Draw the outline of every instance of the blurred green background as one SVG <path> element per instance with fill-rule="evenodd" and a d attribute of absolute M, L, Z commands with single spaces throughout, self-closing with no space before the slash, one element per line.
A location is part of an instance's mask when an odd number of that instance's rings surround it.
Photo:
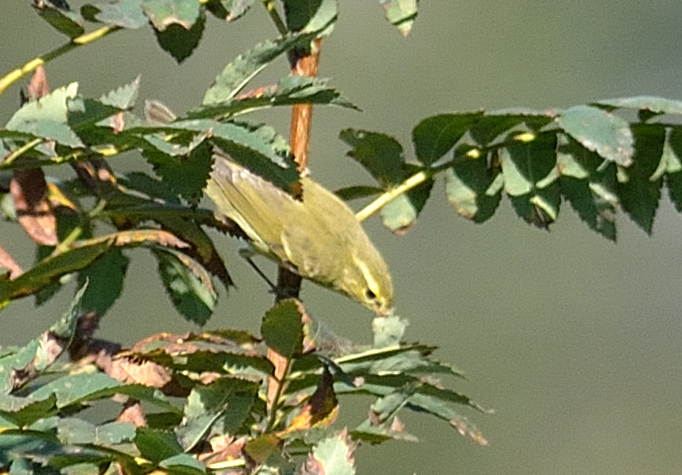
<path fill-rule="evenodd" d="M 648 237 L 623 216 L 618 216 L 619 242 L 615 246 L 587 229 L 566 204 L 550 234 L 530 227 L 516 217 L 506 201 L 491 222 L 477 226 L 457 216 L 447 204 L 439 182 L 417 226 L 404 237 L 393 236 L 373 218 L 367 227 L 393 269 L 399 313 L 411 321 L 407 338 L 441 346 L 437 356 L 462 368 L 471 380 L 455 382 L 458 388 L 497 412 L 494 416 L 471 415 L 491 443 L 482 449 L 439 421 L 413 416 L 405 417 L 409 429 L 422 440 L 419 444 L 393 442 L 374 449 L 361 448 L 358 459 L 359 473 L 516 474 L 679 474 L 682 469 L 682 411 L 678 408 L 682 389 L 681 244 L 682 219 L 665 198 L 661 203 L 652 237 Z M 518 106 L 541 108 L 562 107 L 602 98 L 649 94 L 681 99 L 682 1 L 589 0 L 544 1 L 441 0 L 423 1 L 413 34 L 405 40 L 384 19 L 379 2 L 345 0 L 335 33 L 323 46 L 321 73 L 364 110 L 362 114 L 336 109 L 316 109 L 310 158 L 315 178 L 331 187 L 369 181 L 360 167 L 347 158 L 337 133 L 344 127 L 370 128 L 396 135 L 411 157 L 410 132 L 420 119 L 440 112 Z M 47 69 L 52 88 L 79 80 L 83 94 L 97 96 L 142 74 L 142 97 L 162 100 L 179 113 L 197 105 L 213 78 L 229 60 L 264 37 L 275 37 L 275 31 L 257 1 L 254 10 L 236 24 L 223 26 L 211 18 L 199 50 L 180 67 L 158 47 L 150 30 L 120 33 L 52 62 Z M 156 277 L 155 262 L 142 250 L 135 252 L 123 296 L 103 321 L 100 336 L 130 343 L 152 332 L 192 330 L 171 308 Z M 27 0 L 5 0 L 0 18 L 0 72 L 4 73 L 65 41 L 34 14 Z M 223 299 L 209 327 L 233 326 L 257 330 L 260 317 L 272 300 L 262 282 L 235 256 L 235 243 L 224 237 L 220 243 L 240 288 Z M 307 284 L 303 295 L 312 312 L 338 332 L 361 342 L 370 339 L 370 314 L 345 299 Z M 43 330 L 66 308 L 71 292 L 63 292 L 50 306 L 35 308 L 31 299 L 16 302 L 2 312 L 2 344 L 25 342 Z M 33 259 L 18 229 L 2 223 L 0 241 L 26 267 Z M 19 102 L 17 85 L 0 99 L 0 120 L 5 122 Z M 287 110 L 259 116 L 287 133 Z M 344 422 L 359 423 L 366 407 L 358 405 L 341 414 Z M 256 81 L 267 84 L 286 72 L 284 61 Z M 126 169 L 146 167 L 137 156 L 120 160 Z"/>

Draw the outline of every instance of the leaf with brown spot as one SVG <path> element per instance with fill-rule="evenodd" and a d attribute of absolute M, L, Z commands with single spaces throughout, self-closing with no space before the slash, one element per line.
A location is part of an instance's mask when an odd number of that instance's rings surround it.
<path fill-rule="evenodd" d="M 16 170 L 10 184 L 10 191 L 19 222 L 31 239 L 38 244 L 48 246 L 55 246 L 58 242 L 56 227 L 56 219 L 52 211 L 48 198 L 48 189 L 42 169 L 37 169 Z"/>
<path fill-rule="evenodd" d="M 338 401 L 333 388 L 334 378 L 326 367 L 321 376 L 316 390 L 305 405 L 299 414 L 295 416 L 291 424 L 282 432 L 278 435 L 282 436 L 297 431 L 304 431 L 314 427 L 327 427 L 333 423 L 338 413 Z"/>

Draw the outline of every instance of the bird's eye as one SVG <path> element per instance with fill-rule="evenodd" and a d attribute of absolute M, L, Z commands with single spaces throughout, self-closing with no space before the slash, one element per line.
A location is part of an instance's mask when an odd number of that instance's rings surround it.
<path fill-rule="evenodd" d="M 371 289 L 366 289 L 365 293 L 365 297 L 366 295 L 367 299 L 372 300 L 376 299 L 377 296 L 376 295 Z"/>

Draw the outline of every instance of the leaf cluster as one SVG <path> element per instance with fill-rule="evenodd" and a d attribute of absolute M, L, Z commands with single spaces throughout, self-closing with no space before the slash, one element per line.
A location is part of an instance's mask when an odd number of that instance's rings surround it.
<path fill-rule="evenodd" d="M 406 432 L 397 414 L 405 409 L 437 417 L 482 444 L 486 443 L 478 431 L 456 411 L 457 405 L 483 411 L 474 401 L 441 385 L 438 376 L 462 377 L 457 370 L 432 358 L 432 347 L 402 341 L 406 322 L 396 317 L 376 321 L 372 346 L 355 346 L 316 326 L 296 300 L 282 301 L 263 317 L 260 337 L 235 329 L 178 335 L 158 334 L 141 341 L 127 351 L 83 335 L 87 320 L 80 309 L 87 286 L 83 286 L 65 315 L 40 337 L 19 348 L 5 348 L 0 355 L 0 465 L 12 473 L 107 473 L 117 469 L 137 475 L 158 470 L 171 474 L 204 473 L 334 473 L 354 473 L 353 452 L 359 440 L 375 444 L 390 440 L 417 440 Z M 339 431 L 334 425 L 341 396 L 370 395 L 375 398 L 366 420 L 360 422 L 355 429 Z M 268 404 L 268 378 L 273 378 L 273 367 L 264 354 L 266 348 L 276 349 L 288 362 L 291 372 L 279 382 L 275 402 Z M 106 410 L 106 400 L 114 417 L 86 417 L 89 412 Z M 100 349 L 95 360 L 86 347 Z"/>

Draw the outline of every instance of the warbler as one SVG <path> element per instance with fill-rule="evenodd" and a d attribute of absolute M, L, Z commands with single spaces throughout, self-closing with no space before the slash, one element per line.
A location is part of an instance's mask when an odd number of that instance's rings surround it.
<path fill-rule="evenodd" d="M 238 225 L 248 237 L 254 250 L 268 257 L 304 278 L 348 296 L 381 316 L 392 314 L 393 286 L 388 267 L 349 207 L 333 193 L 307 176 L 301 176 L 302 195 L 297 199 L 219 152 L 214 155 L 213 169 L 205 191 L 217 208 L 217 217 L 227 217 Z"/>

